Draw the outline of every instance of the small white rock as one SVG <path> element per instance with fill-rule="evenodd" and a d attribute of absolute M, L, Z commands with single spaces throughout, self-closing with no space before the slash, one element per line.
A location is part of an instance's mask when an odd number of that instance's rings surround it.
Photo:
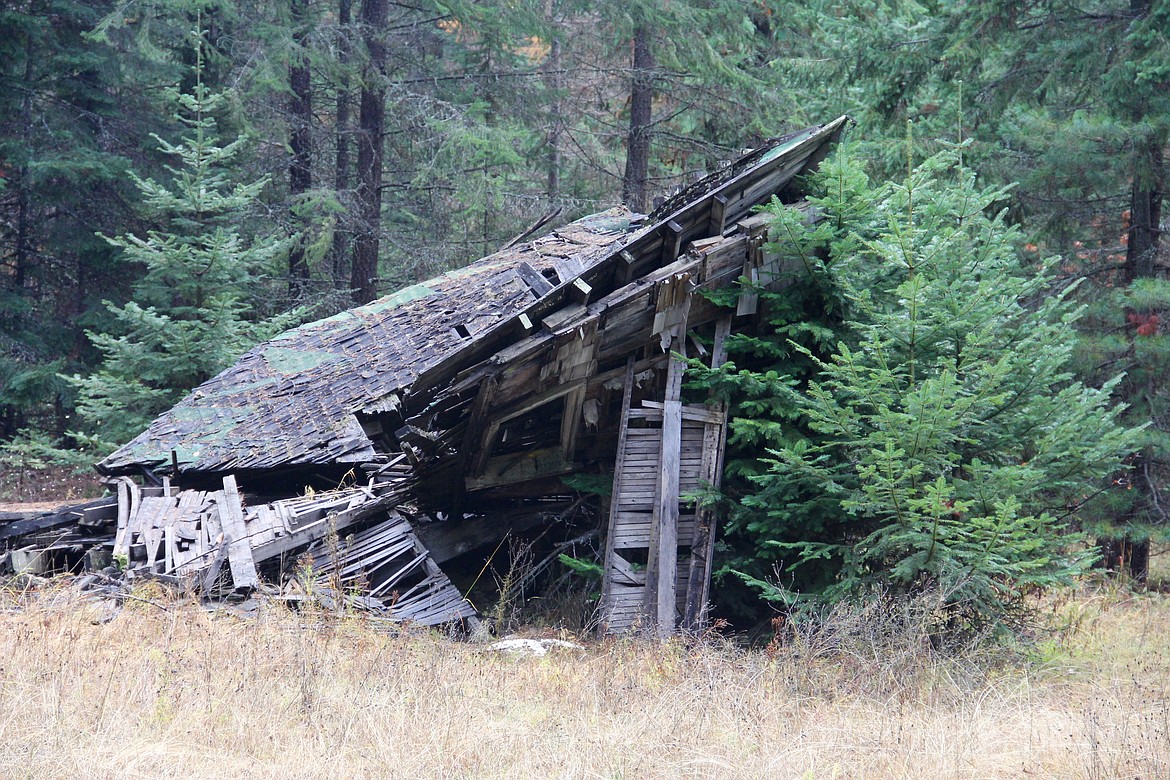
<path fill-rule="evenodd" d="M 543 656 L 547 654 L 550 648 L 583 649 L 583 646 L 563 640 L 553 639 L 508 638 L 489 645 L 488 649 L 501 652 L 511 652 L 524 655 Z"/>

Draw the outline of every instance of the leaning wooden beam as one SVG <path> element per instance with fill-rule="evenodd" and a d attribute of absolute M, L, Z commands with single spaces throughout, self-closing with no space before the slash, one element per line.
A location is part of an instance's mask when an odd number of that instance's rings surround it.
<path fill-rule="evenodd" d="M 0 540 L 23 536 L 77 523 L 86 510 L 99 508 L 112 519 L 116 517 L 117 509 L 117 497 L 107 496 L 85 504 L 72 507 L 63 507 L 57 511 L 30 518 L 17 520 L 0 526 Z"/>
<path fill-rule="evenodd" d="M 673 301 L 664 322 L 673 323 L 673 334 L 668 342 L 672 355 L 668 367 L 663 406 L 662 440 L 647 569 L 646 610 L 653 618 L 659 637 L 669 636 L 675 629 L 679 501 L 679 478 L 681 451 L 682 417 L 681 390 L 685 361 L 687 318 L 691 297 L 688 291 L 681 300 Z"/>
<path fill-rule="evenodd" d="M 234 475 L 229 475 L 223 479 L 224 490 L 215 496 L 223 529 L 225 541 L 228 545 L 228 559 L 234 586 L 238 589 L 255 587 L 259 582 L 251 547 L 244 525 L 243 509 Z"/>

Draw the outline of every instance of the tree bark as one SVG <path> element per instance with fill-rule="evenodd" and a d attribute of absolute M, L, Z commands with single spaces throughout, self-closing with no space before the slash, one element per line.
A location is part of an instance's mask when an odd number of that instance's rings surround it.
<path fill-rule="evenodd" d="M 1130 216 L 1124 273 L 1126 282 L 1130 283 L 1137 279 L 1150 278 L 1156 275 L 1156 259 L 1160 236 L 1161 212 L 1166 183 L 1166 171 L 1163 149 L 1166 140 L 1154 134 L 1141 141 L 1141 146 L 1136 155 L 1131 191 Z"/>
<path fill-rule="evenodd" d="M 381 196 L 383 170 L 386 47 L 383 37 L 387 18 L 387 0 L 361 0 L 360 19 L 368 58 L 363 71 L 359 108 L 359 127 L 356 135 L 357 147 L 357 196 L 360 225 L 354 244 L 351 284 L 353 301 L 360 304 L 372 301 L 377 295 L 376 284 L 380 234 Z"/>
<path fill-rule="evenodd" d="M 343 204 L 347 204 L 347 194 L 350 184 L 350 163 L 349 132 L 351 95 L 350 90 L 349 65 L 351 60 L 349 29 L 351 18 L 352 0 L 339 0 L 338 13 L 339 40 L 338 60 L 341 70 L 336 101 L 336 113 L 335 126 L 336 148 L 334 186 L 337 196 Z M 334 229 L 330 254 L 330 265 L 335 286 L 339 288 L 346 282 L 345 258 L 349 241 L 348 224 L 344 212 L 338 216 Z"/>
<path fill-rule="evenodd" d="M 633 40 L 630 115 L 625 173 L 623 183 L 623 201 L 632 210 L 643 213 L 646 209 L 652 103 L 653 95 L 653 70 L 655 63 L 651 45 L 649 32 L 645 26 L 635 29 Z"/>
<path fill-rule="evenodd" d="M 1123 276 L 1126 286 L 1142 279 L 1151 279 L 1158 275 L 1157 260 L 1161 235 L 1161 213 L 1166 185 L 1166 166 L 1164 151 L 1167 140 L 1165 132 L 1154 131 L 1137 141 L 1132 172 L 1130 211 Z M 1157 492 L 1161 487 L 1148 474 L 1150 452 L 1135 455 L 1133 466 L 1135 497 L 1122 519 L 1123 526 L 1130 527 L 1147 523 L 1149 515 L 1157 505 Z M 1116 560 L 1106 562 L 1126 566 L 1133 581 L 1144 584 L 1148 579 L 1149 539 L 1135 539 L 1128 535 L 1115 542 Z M 1140 127 L 1148 112 L 1145 96 L 1137 95 L 1131 120 Z M 1131 0 L 1131 10 L 1135 18 L 1144 16 L 1152 10 L 1150 0 Z"/>
<path fill-rule="evenodd" d="M 554 30 L 545 67 L 544 80 L 545 88 L 553 95 L 550 102 L 549 121 L 546 138 L 547 197 L 550 203 L 556 199 L 559 193 L 561 160 L 560 139 L 562 124 L 562 103 L 559 93 L 560 86 L 561 50 L 559 31 L 556 27 L 553 0 L 546 0 L 544 10 L 546 21 Z"/>
<path fill-rule="evenodd" d="M 307 35 L 306 24 L 307 0 L 291 0 L 290 7 L 294 29 L 294 50 L 290 59 L 289 74 L 291 97 L 289 105 L 290 131 L 289 143 L 292 154 L 289 169 L 289 183 L 292 225 L 303 228 L 288 256 L 289 278 L 289 296 L 295 299 L 303 295 L 310 274 L 305 255 L 304 221 L 295 213 L 298 203 L 312 187 L 312 149 L 311 145 L 312 99 L 311 77 L 308 56 L 304 49 Z"/>

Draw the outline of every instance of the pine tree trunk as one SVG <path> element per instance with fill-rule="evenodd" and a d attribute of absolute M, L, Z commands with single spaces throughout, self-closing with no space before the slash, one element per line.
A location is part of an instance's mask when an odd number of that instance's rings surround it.
<path fill-rule="evenodd" d="M 1166 169 L 1163 151 L 1165 139 L 1152 134 L 1144 140 L 1137 156 L 1131 191 L 1130 218 L 1124 273 L 1126 282 L 1153 277 L 1156 272 L 1156 258 L 1160 235 L 1161 211 L 1166 183 Z"/>
<path fill-rule="evenodd" d="M 544 75 L 545 88 L 552 93 L 549 115 L 549 123 L 546 136 L 547 197 L 551 204 L 559 194 L 560 169 L 561 165 L 560 136 L 562 125 L 562 102 L 558 93 L 560 88 L 561 44 L 558 32 L 554 32 L 551 42 Z M 546 22 L 551 26 L 556 24 L 552 0 L 546 0 L 544 9 Z"/>
<path fill-rule="evenodd" d="M 351 95 L 350 90 L 349 67 L 350 59 L 349 27 L 351 20 L 352 0 L 340 0 L 338 8 L 338 26 L 340 31 L 338 59 L 341 71 L 336 101 L 336 117 L 335 124 L 336 146 L 334 186 L 338 197 L 344 204 L 350 184 L 349 170 L 350 164 L 349 133 Z M 330 265 L 335 286 L 339 288 L 346 282 L 345 258 L 348 247 L 348 226 L 343 215 L 339 215 L 334 231 L 330 253 Z"/>
<path fill-rule="evenodd" d="M 359 304 L 371 301 L 377 296 L 376 284 L 379 249 L 384 140 L 385 68 L 386 52 L 383 38 L 387 15 L 387 0 L 361 0 L 360 18 L 368 59 L 363 75 L 359 106 L 359 126 L 357 134 L 357 196 L 360 225 L 355 239 L 351 280 L 353 300 Z"/>
<path fill-rule="evenodd" d="M 33 256 L 33 246 L 30 196 L 29 193 L 30 185 L 27 166 L 22 163 L 17 172 L 15 185 L 17 201 L 16 230 L 12 274 L 10 280 L 10 287 L 19 296 L 23 296 L 28 268 Z M 30 37 L 26 43 L 21 102 L 21 142 L 28 148 L 33 127 L 32 104 L 35 52 L 33 39 Z"/>
<path fill-rule="evenodd" d="M 651 114 L 653 94 L 653 70 L 655 63 L 650 43 L 650 35 L 646 27 L 638 27 L 634 34 L 633 43 L 630 120 L 627 147 L 627 157 L 623 185 L 623 201 L 631 209 L 637 212 L 645 212 L 646 206 L 650 141 Z"/>
<path fill-rule="evenodd" d="M 1126 284 L 1157 276 L 1157 261 L 1161 232 L 1161 212 L 1166 186 L 1166 164 L 1163 151 L 1167 141 L 1164 133 L 1151 132 L 1140 140 L 1135 151 L 1131 185 L 1130 218 L 1123 275 Z M 1131 527 L 1147 521 L 1147 516 L 1157 504 L 1158 485 L 1148 474 L 1148 452 L 1136 456 L 1133 465 L 1135 498 L 1122 520 L 1123 526 Z M 1127 567 L 1134 582 L 1145 583 L 1148 577 L 1149 541 L 1126 537 L 1118 541 L 1121 563 Z M 1131 10 L 1136 17 L 1150 13 L 1150 0 L 1131 0 Z M 1145 100 L 1139 99 L 1133 120 L 1137 126 L 1146 118 Z"/>
<path fill-rule="evenodd" d="M 312 105 L 311 77 L 308 57 L 304 50 L 306 38 L 305 19 L 307 9 L 305 0 L 292 0 L 290 7 L 295 28 L 294 39 L 296 47 L 290 60 L 289 77 L 291 96 L 289 105 L 290 127 L 289 143 L 292 154 L 289 170 L 289 183 L 290 199 L 294 207 L 297 203 L 312 187 L 312 160 L 311 137 Z M 302 233 L 297 239 L 288 256 L 289 278 L 289 296 L 294 299 L 303 295 L 310 274 L 305 255 L 305 237 Z M 292 224 L 303 228 L 302 221 L 294 213 L 291 217 Z"/>

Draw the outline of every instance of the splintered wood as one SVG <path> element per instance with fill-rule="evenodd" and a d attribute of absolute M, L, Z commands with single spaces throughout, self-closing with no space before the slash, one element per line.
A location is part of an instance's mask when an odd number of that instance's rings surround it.
<path fill-rule="evenodd" d="M 312 578 L 324 584 L 336 573 L 343 585 L 359 583 L 369 586 L 369 596 L 361 600 L 361 607 L 383 613 L 391 619 L 433 625 L 473 617 L 474 611 L 432 559 L 405 518 L 392 508 L 401 500 L 401 492 L 386 483 L 243 507 L 234 477 L 227 476 L 222 491 L 177 491 L 169 488 L 141 489 L 128 479 L 118 484 L 118 521 L 113 554 L 125 561 L 131 574 L 148 572 L 186 582 L 205 593 L 217 585 L 226 558 L 228 578 L 233 589 L 255 588 L 259 583 L 257 567 L 303 548 Z M 382 513 L 389 519 L 338 541 L 348 528 Z M 296 561 L 285 561 L 290 569 L 298 565 Z"/>

